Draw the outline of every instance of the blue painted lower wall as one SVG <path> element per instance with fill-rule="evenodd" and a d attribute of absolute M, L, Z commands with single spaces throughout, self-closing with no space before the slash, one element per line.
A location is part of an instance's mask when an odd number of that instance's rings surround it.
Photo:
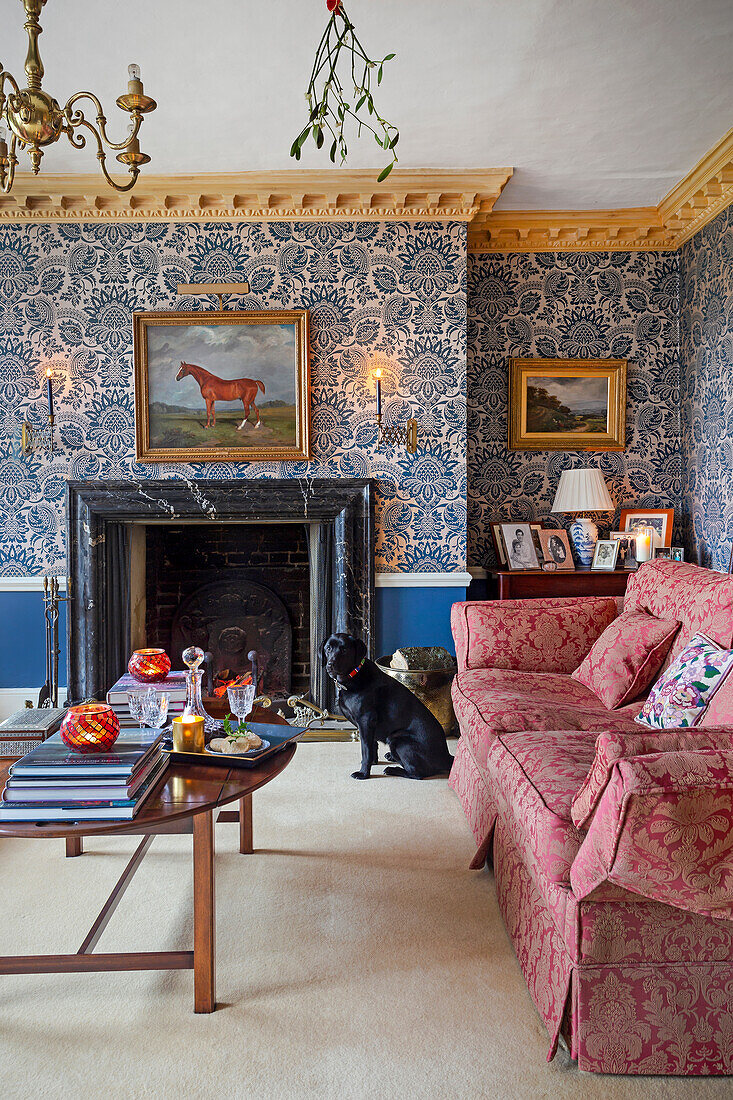
<path fill-rule="evenodd" d="M 402 645 L 441 645 L 454 652 L 450 628 L 450 608 L 454 602 L 465 599 L 466 588 L 402 588 L 390 587 L 376 589 L 376 632 L 375 657 L 390 653 Z M 40 688 L 45 678 L 43 601 L 40 592 L 6 592 L 0 594 L 0 690 L 11 688 Z M 60 686 L 66 685 L 65 643 L 66 629 L 65 608 L 62 604 L 59 629 L 62 650 L 59 677 Z"/>
<path fill-rule="evenodd" d="M 440 645 L 455 653 L 450 627 L 450 611 L 452 604 L 466 599 L 466 588 L 437 588 L 392 587 L 376 589 L 376 657 L 392 653 L 400 646 L 417 646 Z"/>
<path fill-rule="evenodd" d="M 0 594 L 0 688 L 40 688 L 45 680 L 45 631 L 43 613 L 43 601 L 41 592 L 5 592 Z M 66 686 L 66 668 L 65 651 L 66 627 L 65 604 L 60 607 L 59 634 L 61 653 L 59 668 L 59 685 Z"/>

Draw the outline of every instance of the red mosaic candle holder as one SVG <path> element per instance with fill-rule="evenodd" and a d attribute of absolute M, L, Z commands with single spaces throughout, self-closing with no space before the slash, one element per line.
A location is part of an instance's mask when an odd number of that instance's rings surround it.
<path fill-rule="evenodd" d="M 163 649 L 143 649 L 133 652 L 128 664 L 128 671 L 132 677 L 142 683 L 152 683 L 164 681 L 171 669 L 171 661 Z"/>
<path fill-rule="evenodd" d="M 105 704 L 92 703 L 71 707 L 64 718 L 60 730 L 61 738 L 68 747 L 78 752 L 88 754 L 105 752 L 115 743 L 120 731 L 119 721 L 111 707 Z"/>

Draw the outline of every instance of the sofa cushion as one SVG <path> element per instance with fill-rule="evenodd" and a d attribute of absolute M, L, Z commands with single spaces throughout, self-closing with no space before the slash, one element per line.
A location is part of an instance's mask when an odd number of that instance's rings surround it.
<path fill-rule="evenodd" d="M 597 640 L 579 667 L 572 673 L 572 677 L 593 691 L 607 709 L 615 709 L 638 698 L 646 690 L 657 674 L 680 626 L 679 621 L 659 619 L 640 609 L 626 610 L 611 623 Z"/>
<path fill-rule="evenodd" d="M 668 731 L 641 733 L 601 733 L 597 738 L 592 766 L 572 801 L 571 814 L 573 822 L 581 829 L 586 828 L 610 780 L 615 764 L 622 759 L 662 753 L 675 753 L 687 751 L 711 751 L 722 750 L 733 753 L 733 730 L 697 730 L 675 729 Z"/>
<path fill-rule="evenodd" d="M 572 821 L 570 811 L 573 797 L 591 766 L 594 750 L 594 738 L 583 730 L 534 732 L 526 731 L 499 734 L 489 747 L 486 758 L 486 769 L 501 814 L 516 835 L 520 833 L 529 869 L 539 880 L 543 877 L 551 882 L 567 885 L 570 880 L 570 869 L 582 841 L 582 835 Z"/>
<path fill-rule="evenodd" d="M 622 888 L 663 903 L 713 917 L 733 918 L 733 753 L 718 750 L 661 753 L 617 760 L 571 871 L 571 882 L 576 898 L 583 899 L 607 880 Z"/>
<path fill-rule="evenodd" d="M 636 721 L 651 728 L 662 729 L 694 726 L 702 719 L 705 709 L 724 680 L 733 670 L 733 650 L 722 648 L 701 633 L 691 639 L 653 687 Z"/>
<path fill-rule="evenodd" d="M 681 563 L 664 560 L 654 560 L 641 565 L 638 571 L 630 577 L 627 585 L 624 606 L 625 610 L 637 609 L 644 610 L 658 618 L 677 619 L 682 625 L 667 656 L 665 667 L 671 663 L 691 637 L 698 633 L 703 633 L 725 648 L 733 647 L 733 577 L 686 563 Z"/>
<path fill-rule="evenodd" d="M 633 721 L 638 712 L 638 703 L 609 712 L 589 689 L 569 676 L 543 672 L 529 673 L 503 669 L 483 669 L 459 673 L 454 679 L 452 696 L 462 735 L 470 741 L 476 761 L 481 766 L 488 745 L 498 732 L 508 731 L 568 729 L 596 732 L 612 730 L 639 731 Z"/>
<path fill-rule="evenodd" d="M 570 673 L 576 668 L 596 640 L 618 613 L 617 601 L 611 597 L 583 597 L 572 599 L 554 599 L 463 602 L 453 605 L 451 617 L 459 670 L 491 668 L 504 668 L 519 671 L 532 671 L 538 667 L 556 673 Z"/>

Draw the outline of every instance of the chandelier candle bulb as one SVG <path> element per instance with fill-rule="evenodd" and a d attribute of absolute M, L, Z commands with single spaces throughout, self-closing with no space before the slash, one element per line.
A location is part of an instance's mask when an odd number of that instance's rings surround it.
<path fill-rule="evenodd" d="M 376 409 L 377 417 L 381 417 L 381 367 L 375 371 L 376 387 Z"/>
<path fill-rule="evenodd" d="M 128 67 L 128 92 L 134 95 L 143 93 L 143 86 L 141 80 L 141 69 L 137 64 L 131 63 Z"/>

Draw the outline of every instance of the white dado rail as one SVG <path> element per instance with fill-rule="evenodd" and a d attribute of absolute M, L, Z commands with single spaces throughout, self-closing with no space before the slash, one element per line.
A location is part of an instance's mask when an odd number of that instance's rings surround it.
<path fill-rule="evenodd" d="M 430 573 L 416 572 L 404 573 L 376 572 L 375 587 L 419 588 L 440 587 L 467 587 L 471 582 L 472 576 L 470 572 L 452 572 Z M 0 577 L 0 592 L 41 592 L 43 588 L 43 577 L 29 577 L 9 576 L 11 577 Z M 60 588 L 65 591 L 66 577 L 59 577 Z"/>
<path fill-rule="evenodd" d="M 447 587 L 466 588 L 471 582 L 471 574 L 467 572 L 449 572 L 435 573 L 419 572 L 401 573 L 377 572 L 375 579 L 375 588 L 416 588 Z"/>

